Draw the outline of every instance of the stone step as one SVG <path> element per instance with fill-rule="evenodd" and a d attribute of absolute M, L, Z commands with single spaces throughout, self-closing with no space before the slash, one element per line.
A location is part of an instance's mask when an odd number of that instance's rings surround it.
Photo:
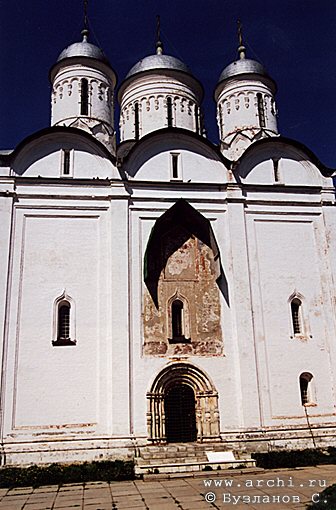
<path fill-rule="evenodd" d="M 170 458 L 174 459 L 174 458 L 178 459 L 188 457 L 188 458 L 193 457 L 201 458 L 206 457 L 206 453 L 204 452 L 191 451 L 177 452 L 172 453 L 172 452 L 163 451 L 161 452 L 141 452 L 141 458 L 146 459 L 159 459 Z"/>
<path fill-rule="evenodd" d="M 186 456 L 182 458 L 166 457 L 162 458 L 158 458 L 152 459 L 154 458 L 147 459 L 141 458 L 141 457 L 136 459 L 137 464 L 142 465 L 155 465 L 170 464 L 179 463 L 184 464 L 188 462 L 194 463 L 198 463 L 207 462 L 207 459 L 208 460 L 206 456 Z"/>
<path fill-rule="evenodd" d="M 140 448 L 139 452 L 140 456 L 135 459 L 135 471 L 137 475 L 160 474 L 184 473 L 199 472 L 205 470 L 224 469 L 242 467 L 251 467 L 255 466 L 255 461 L 245 454 L 240 452 L 233 452 L 227 448 L 220 441 L 215 443 L 183 443 L 163 445 L 152 445 Z M 207 453 L 216 453 L 208 458 Z"/>
<path fill-rule="evenodd" d="M 207 461 L 203 462 L 183 462 L 185 463 L 178 462 L 163 464 L 158 463 L 148 464 L 139 464 L 136 461 L 135 468 L 135 473 L 137 476 L 141 476 L 149 474 L 167 474 L 176 473 L 209 471 L 221 469 L 251 467 L 255 467 L 256 461 L 250 458 L 243 459 L 239 459 L 234 461 L 222 462 L 211 462 Z"/>
<path fill-rule="evenodd" d="M 165 452 L 173 454 L 181 452 L 208 451 L 206 450 L 217 451 L 224 451 L 227 449 L 224 444 L 219 442 L 220 443 L 199 443 L 177 444 L 157 446 L 155 445 L 141 447 L 141 452 L 156 453 L 164 451 Z"/>

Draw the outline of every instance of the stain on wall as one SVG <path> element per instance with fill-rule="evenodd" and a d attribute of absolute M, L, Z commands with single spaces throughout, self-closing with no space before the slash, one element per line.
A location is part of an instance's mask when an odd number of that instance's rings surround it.
<path fill-rule="evenodd" d="M 178 226 L 168 231 L 161 239 L 161 250 L 157 256 L 161 256 L 162 268 L 158 282 L 158 308 L 155 304 L 149 292 L 145 289 L 143 314 L 144 336 L 143 354 L 153 356 L 195 355 L 202 356 L 220 356 L 223 352 L 223 344 L 220 320 L 220 302 L 219 291 L 216 281 L 216 272 L 213 253 L 212 249 L 182 227 Z M 172 305 L 175 300 L 182 302 L 183 308 L 180 319 L 183 336 L 176 338 L 173 334 L 173 320 Z"/>

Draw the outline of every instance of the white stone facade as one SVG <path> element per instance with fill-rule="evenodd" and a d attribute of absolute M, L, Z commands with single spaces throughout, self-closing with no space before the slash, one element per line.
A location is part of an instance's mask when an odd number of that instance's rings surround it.
<path fill-rule="evenodd" d="M 232 449 L 263 449 L 334 444 L 336 425 L 336 287 L 336 230 L 335 193 L 331 173 L 305 147 L 279 136 L 256 141 L 237 158 L 226 159 L 218 148 L 197 133 L 186 104 L 182 113 L 180 94 L 199 107 L 199 98 L 170 79 L 169 86 L 176 86 L 176 125 L 165 129 L 163 99 L 151 117 L 144 100 L 141 139 L 135 142 L 131 119 L 124 124 L 123 138 L 134 141 L 126 152 L 122 143 L 116 157 L 107 145 L 85 130 L 61 125 L 65 110 L 54 111 L 53 126 L 26 139 L 10 155 L 1 155 L 0 180 L 0 208 L 1 268 L 0 276 L 1 368 L 1 464 L 20 464 L 127 457 L 147 443 L 166 443 L 170 410 L 166 400 L 171 389 L 187 385 L 195 394 L 195 439 L 202 442 L 221 441 Z M 155 72 L 124 91 L 121 114 L 131 117 L 133 102 L 165 89 L 167 83 Z M 254 95 L 247 111 L 244 104 L 234 112 L 235 120 L 253 126 Z M 267 129 L 277 134 L 276 120 L 271 117 L 271 96 L 267 98 Z M 180 300 L 184 314 L 174 324 L 172 303 Z M 111 106 L 97 118 L 113 126 Z M 242 97 L 243 104 L 251 93 L 249 83 L 241 81 Z M 92 70 L 82 67 L 77 77 L 88 76 Z M 75 79 L 75 67 L 69 74 Z"/>

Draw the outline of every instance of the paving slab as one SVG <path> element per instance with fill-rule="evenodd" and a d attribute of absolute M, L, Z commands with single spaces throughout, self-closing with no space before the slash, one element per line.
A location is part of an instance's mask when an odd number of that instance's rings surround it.
<path fill-rule="evenodd" d="M 206 510 L 235 508 L 235 510 L 279 510 L 283 508 L 287 510 L 305 510 L 307 504 L 312 501 L 312 495 L 321 492 L 325 487 L 336 483 L 336 465 L 328 465 L 307 468 L 247 471 L 208 471 L 193 477 L 170 479 L 142 480 L 119 482 L 93 482 L 82 484 L 68 484 L 61 486 L 45 486 L 34 489 L 30 487 L 7 489 L 0 489 L 0 510 L 120 510 L 202 510 Z M 246 505 L 243 501 L 243 496 L 253 497 L 260 501 L 258 505 L 253 499 Z M 288 498 L 284 504 L 274 503 L 274 498 Z M 266 502 L 262 503 L 264 497 Z"/>

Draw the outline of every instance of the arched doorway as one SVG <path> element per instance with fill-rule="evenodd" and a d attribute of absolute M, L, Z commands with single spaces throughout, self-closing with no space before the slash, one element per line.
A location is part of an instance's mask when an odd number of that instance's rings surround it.
<path fill-rule="evenodd" d="M 147 395 L 147 417 L 148 439 L 154 443 L 162 443 L 178 441 L 212 441 L 220 439 L 220 434 L 218 400 L 218 394 L 212 382 L 203 370 L 187 362 L 174 362 L 167 365 L 155 378 Z M 174 419 L 179 422 L 180 433 L 173 426 Z M 178 407 L 182 411 L 177 411 Z"/>
<path fill-rule="evenodd" d="M 164 400 L 165 423 L 166 429 L 166 438 L 168 443 L 181 442 L 189 442 L 196 441 L 197 437 L 195 404 L 196 404 L 194 391 L 188 384 L 177 384 L 167 390 Z"/>

